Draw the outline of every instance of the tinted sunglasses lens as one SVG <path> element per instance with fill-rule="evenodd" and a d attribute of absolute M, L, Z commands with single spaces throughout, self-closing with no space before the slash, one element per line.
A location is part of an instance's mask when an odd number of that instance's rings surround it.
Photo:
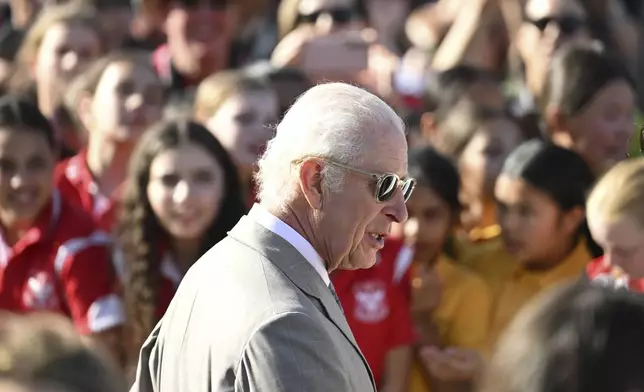
<path fill-rule="evenodd" d="M 405 202 L 408 201 L 412 194 L 415 187 L 416 182 L 412 179 L 409 179 L 404 182 L 402 189 L 403 195 Z"/>
<path fill-rule="evenodd" d="M 379 202 L 385 202 L 391 199 L 396 190 L 397 186 L 398 178 L 394 175 L 388 174 L 390 175 L 385 175 L 378 180 L 376 196 L 376 200 Z"/>

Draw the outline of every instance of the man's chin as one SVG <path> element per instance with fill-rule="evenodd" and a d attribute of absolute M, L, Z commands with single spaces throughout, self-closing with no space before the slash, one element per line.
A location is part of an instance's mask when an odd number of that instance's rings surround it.
<path fill-rule="evenodd" d="M 376 263 L 376 259 L 375 255 L 372 257 L 367 257 L 353 258 L 344 262 L 340 264 L 339 269 L 348 270 L 367 269 L 372 267 Z"/>

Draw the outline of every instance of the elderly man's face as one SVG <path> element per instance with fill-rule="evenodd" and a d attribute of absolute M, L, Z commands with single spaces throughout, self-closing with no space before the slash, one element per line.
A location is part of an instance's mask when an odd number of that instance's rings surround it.
<path fill-rule="evenodd" d="M 345 169 L 345 183 L 341 191 L 335 194 L 327 195 L 328 200 L 323 203 L 320 223 L 321 237 L 326 240 L 325 249 L 328 254 L 323 256 L 330 264 L 331 269 L 339 268 L 348 269 L 369 268 L 375 263 L 377 252 L 382 248 L 384 241 L 382 237 L 389 235 L 393 222 L 404 222 L 407 218 L 407 211 L 401 189 L 397 189 L 391 199 L 381 203 L 377 202 L 374 195 L 376 182 L 373 178 Z M 407 174 L 407 143 L 403 134 L 393 129 L 372 133 L 372 139 L 367 141 L 367 160 L 357 168 L 366 171 L 379 174 L 392 173 L 404 178 Z"/>

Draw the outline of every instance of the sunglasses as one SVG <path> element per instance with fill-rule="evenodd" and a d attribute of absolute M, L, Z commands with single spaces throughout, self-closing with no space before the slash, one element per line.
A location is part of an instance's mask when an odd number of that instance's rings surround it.
<path fill-rule="evenodd" d="M 333 8 L 324 10 L 319 10 L 315 12 L 308 14 L 298 14 L 298 24 L 312 24 L 316 23 L 319 18 L 323 15 L 328 15 L 334 22 L 339 23 L 347 23 L 351 21 L 354 17 L 354 13 L 352 9 L 347 7 L 341 7 L 337 8 Z"/>
<path fill-rule="evenodd" d="M 542 32 L 552 23 L 556 24 L 561 32 L 566 35 L 571 35 L 581 29 L 585 25 L 585 21 L 577 17 L 573 16 L 562 16 L 560 17 L 546 17 L 538 19 L 531 19 L 526 17 L 526 21 L 530 23 L 536 27 Z"/>
<path fill-rule="evenodd" d="M 391 200 L 395 194 L 397 189 L 400 188 L 403 194 L 404 201 L 407 202 L 411 195 L 416 185 L 416 180 L 412 178 L 401 179 L 398 175 L 392 173 L 378 174 L 366 171 L 349 166 L 332 160 L 324 159 L 325 163 L 365 176 L 370 177 L 376 181 L 374 196 L 378 203 L 383 203 Z"/>

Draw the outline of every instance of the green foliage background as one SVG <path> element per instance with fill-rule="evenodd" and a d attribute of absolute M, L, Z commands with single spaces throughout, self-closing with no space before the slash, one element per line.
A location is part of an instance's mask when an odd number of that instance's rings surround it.
<path fill-rule="evenodd" d="M 644 113 L 638 112 L 635 119 L 635 128 L 632 136 L 629 141 L 628 150 L 628 157 L 640 157 L 644 156 L 644 154 L 641 149 L 640 142 L 640 134 L 644 121 Z"/>

